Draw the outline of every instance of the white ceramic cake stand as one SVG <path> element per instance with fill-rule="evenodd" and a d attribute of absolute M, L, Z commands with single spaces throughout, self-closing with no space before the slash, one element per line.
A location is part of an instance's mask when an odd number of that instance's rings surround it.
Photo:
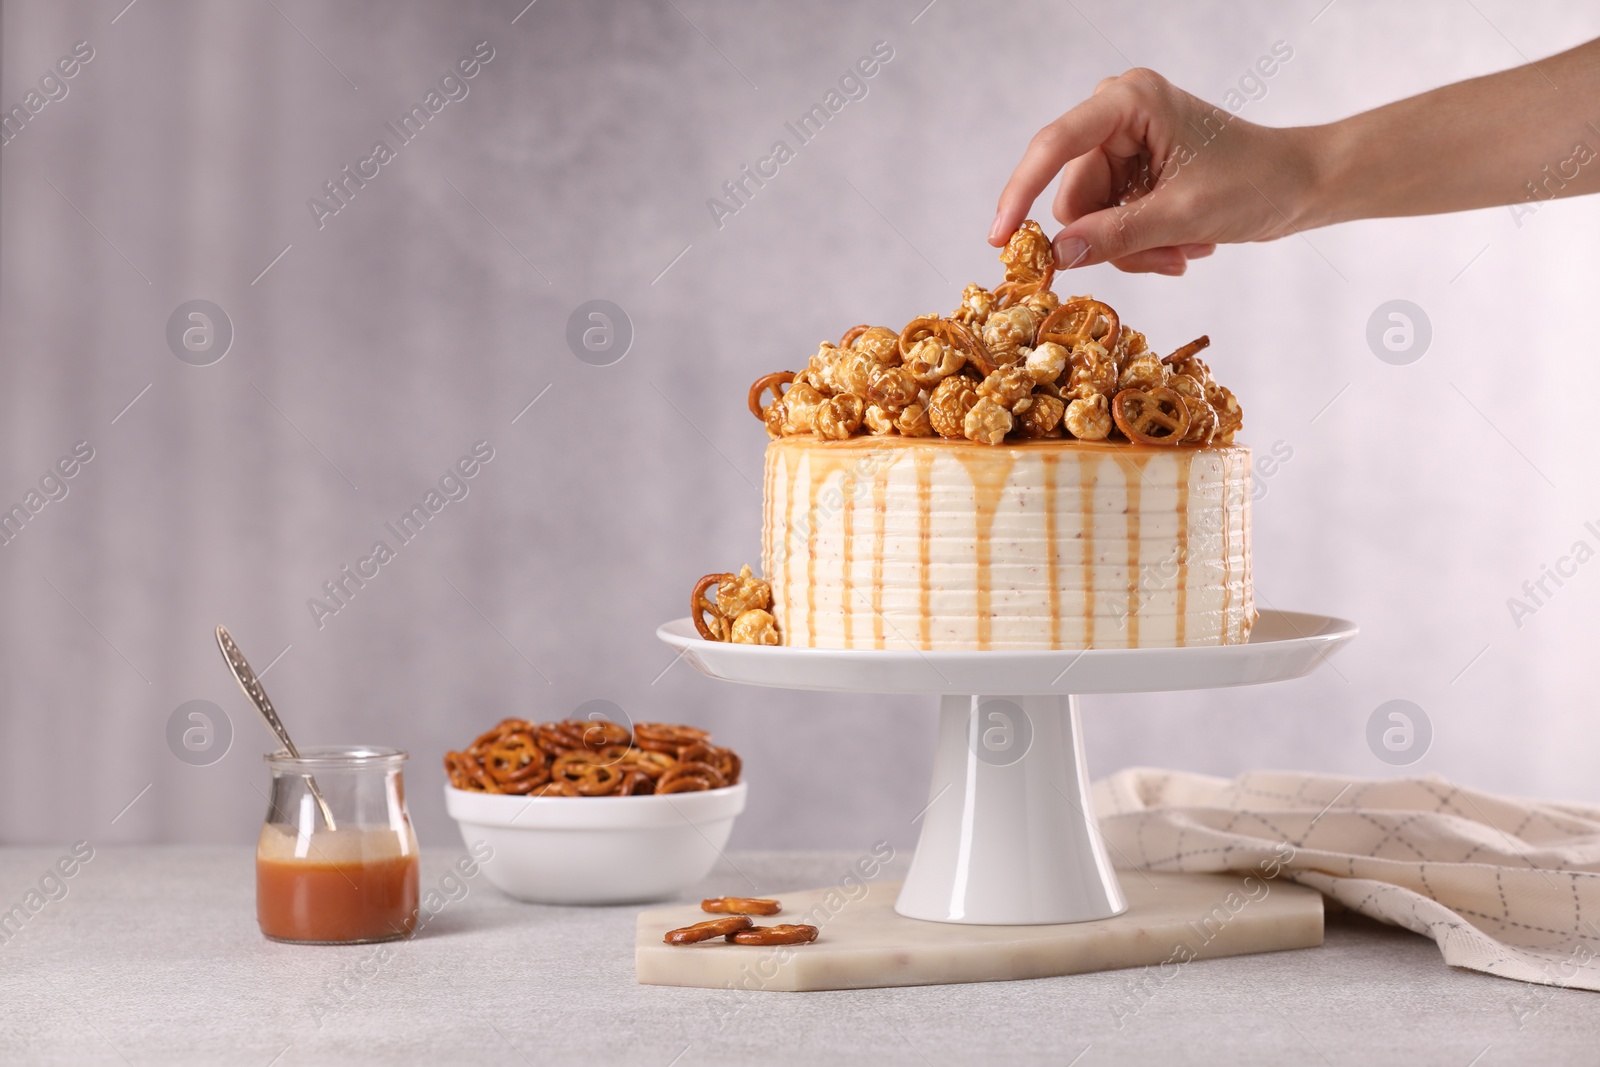
<path fill-rule="evenodd" d="M 991 925 L 1055 924 L 1110 918 L 1127 908 L 1093 816 L 1077 706 L 1077 695 L 1210 689 L 1301 678 L 1357 634 L 1357 626 L 1345 620 L 1310 614 L 1262 611 L 1246 645 L 1178 648 L 960 652 L 839 650 L 741 645 L 704 641 L 687 617 L 662 625 L 656 633 L 704 674 L 727 681 L 775 688 L 940 696 L 940 725 L 931 786 L 919 842 L 895 910 L 910 918 L 952 923 Z"/>

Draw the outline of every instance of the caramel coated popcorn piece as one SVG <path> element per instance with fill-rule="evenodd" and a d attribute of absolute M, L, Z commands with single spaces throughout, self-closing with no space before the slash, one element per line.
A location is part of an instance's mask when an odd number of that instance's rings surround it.
<path fill-rule="evenodd" d="M 963 433 L 969 440 L 990 445 L 999 445 L 1014 426 L 1013 414 L 991 397 L 981 396 L 968 412 L 963 421 Z"/>
<path fill-rule="evenodd" d="M 1052 383 L 1059 379 L 1064 372 L 1068 363 L 1069 353 L 1062 345 L 1052 342 L 1046 342 L 1035 348 L 1024 348 L 1022 352 L 1024 359 L 1023 365 L 1033 381 L 1040 384 Z"/>
<path fill-rule="evenodd" d="M 918 393 L 918 382 L 911 371 L 903 367 L 878 365 L 871 371 L 865 393 L 866 399 L 871 403 L 890 411 L 898 411 L 916 400 Z"/>
<path fill-rule="evenodd" d="M 1070 434 L 1082 440 L 1104 440 L 1114 426 L 1109 402 L 1103 393 L 1094 393 L 1091 397 L 1072 400 L 1066 407 L 1063 423 Z"/>
<path fill-rule="evenodd" d="M 896 432 L 896 413 L 874 404 L 868 404 L 863 419 L 863 423 L 871 434 L 879 436 L 890 434 Z"/>
<path fill-rule="evenodd" d="M 771 604 L 771 591 L 769 583 L 762 579 L 754 577 L 749 565 L 743 565 L 738 574 L 728 576 L 718 583 L 716 598 L 717 611 L 727 618 L 734 618 L 747 611 L 757 608 L 768 608 Z"/>
<path fill-rule="evenodd" d="M 1217 413 L 1219 425 L 1217 431 L 1216 440 L 1223 444 L 1232 444 L 1235 433 L 1242 428 L 1243 420 L 1242 411 L 1233 393 L 1224 386 L 1213 384 L 1207 390 L 1207 400 Z"/>
<path fill-rule="evenodd" d="M 1090 393 L 1099 393 L 1109 399 L 1117 390 L 1117 367 L 1105 349 L 1095 342 L 1087 342 L 1074 347 L 1069 358 L 1069 374 L 1066 391 L 1072 396 L 1086 396 Z"/>
<path fill-rule="evenodd" d="M 786 435 L 785 429 L 787 415 L 783 401 L 779 400 L 768 405 L 763 414 L 763 421 L 769 437 L 776 438 Z"/>
<path fill-rule="evenodd" d="M 823 395 L 807 383 L 797 381 L 785 394 L 781 403 L 785 412 L 785 433 L 790 434 L 811 432 L 814 428 L 814 420 L 817 409 L 824 400 Z"/>
<path fill-rule="evenodd" d="M 1130 360 L 1124 365 L 1118 378 L 1118 389 L 1133 389 L 1149 390 L 1166 384 L 1167 368 L 1152 354 L 1146 353 Z"/>
<path fill-rule="evenodd" d="M 1060 298 L 1051 290 L 1046 289 L 1032 294 L 1022 302 L 1035 311 L 1041 321 L 1060 306 Z"/>
<path fill-rule="evenodd" d="M 1016 416 L 1016 428 L 1023 437 L 1040 438 L 1058 436 L 1067 404 L 1057 397 L 1046 394 L 1035 394 L 1029 407 Z"/>
<path fill-rule="evenodd" d="M 1125 366 L 1128 362 L 1141 356 L 1149 351 L 1146 336 L 1139 331 L 1130 329 L 1124 326 L 1121 330 L 1116 344 L 1110 354 L 1119 367 Z"/>
<path fill-rule="evenodd" d="M 822 403 L 818 408 L 815 420 L 815 432 L 822 437 L 841 440 L 851 437 L 861 425 L 865 414 L 865 402 L 861 397 L 848 393 L 832 397 Z"/>
<path fill-rule="evenodd" d="M 930 396 L 929 416 L 933 429 L 943 437 L 954 439 L 965 437 L 964 425 L 966 416 L 979 400 L 976 387 L 972 381 L 964 376 L 956 375 L 943 380 Z"/>
<path fill-rule="evenodd" d="M 998 302 L 992 292 L 973 282 L 967 285 L 963 292 L 960 306 L 951 317 L 959 322 L 981 328 L 995 308 Z"/>
<path fill-rule="evenodd" d="M 1204 398 L 1180 394 L 1189 414 L 1189 427 L 1180 444 L 1201 445 L 1210 444 L 1215 438 L 1221 422 L 1216 411 Z"/>
<path fill-rule="evenodd" d="M 835 379 L 835 373 L 844 353 L 830 341 L 823 341 L 809 360 L 803 376 L 813 387 L 826 396 L 839 391 Z"/>
<path fill-rule="evenodd" d="M 1034 381 L 1024 366 L 1013 365 L 999 367 L 978 386 L 979 395 L 993 400 L 1009 412 L 1025 411 L 1031 399 Z"/>
<path fill-rule="evenodd" d="M 741 612 L 734 621 L 731 631 L 731 642 L 736 643 L 773 646 L 779 645 L 780 640 L 775 618 L 766 609 L 756 608 Z"/>
<path fill-rule="evenodd" d="M 895 427 L 904 437 L 920 437 L 931 436 L 936 433 L 929 417 L 929 409 L 925 404 L 918 402 L 910 405 L 900 412 L 895 421 Z"/>
<path fill-rule="evenodd" d="M 1028 219 L 1012 234 L 998 257 L 1005 266 L 1005 279 L 1010 282 L 1031 282 L 1039 280 L 1053 264 L 1053 250 L 1049 240 L 1035 221 Z"/>
<path fill-rule="evenodd" d="M 836 395 L 848 393 L 864 399 L 866 395 L 871 376 L 880 366 L 870 356 L 863 352 L 851 350 L 844 353 L 837 366 L 833 377 L 837 384 Z"/>
<path fill-rule="evenodd" d="M 881 365 L 892 365 L 900 362 L 900 355 L 898 349 L 898 335 L 885 327 L 875 326 L 869 328 L 853 340 L 850 346 L 852 350 L 864 353 L 875 362 Z"/>
<path fill-rule="evenodd" d="M 1036 312 L 1024 303 L 992 312 L 983 328 L 982 340 L 996 364 L 1016 363 L 1021 357 L 1019 349 L 1034 346 L 1037 329 L 1041 319 Z"/>
<path fill-rule="evenodd" d="M 959 371 L 965 363 L 965 356 L 952 346 L 935 338 L 926 338 L 915 343 L 912 347 L 905 363 L 906 368 L 919 384 L 933 386 Z"/>

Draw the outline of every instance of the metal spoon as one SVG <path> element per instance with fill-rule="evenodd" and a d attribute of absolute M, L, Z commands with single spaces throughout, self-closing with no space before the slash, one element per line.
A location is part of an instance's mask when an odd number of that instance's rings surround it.
<path fill-rule="evenodd" d="M 259 679 L 224 626 L 217 625 L 216 638 L 220 651 L 237 682 L 291 757 L 299 760 L 299 754 Z M 311 775 L 305 776 L 309 789 L 330 831 L 337 829 L 332 812 Z"/>

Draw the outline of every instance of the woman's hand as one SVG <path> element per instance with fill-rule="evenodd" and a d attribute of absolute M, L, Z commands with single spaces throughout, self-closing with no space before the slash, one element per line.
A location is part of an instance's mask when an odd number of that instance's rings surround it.
<path fill-rule="evenodd" d="M 1093 96 L 1046 126 L 1033 139 L 1001 195 L 989 243 L 1001 246 L 1028 214 L 1038 196 L 1059 172 L 1061 176 L 1053 213 L 1064 226 L 1053 242 L 1060 269 L 1108 262 L 1125 271 L 1184 274 L 1188 260 L 1212 254 L 1217 243 L 1272 240 L 1295 231 L 1309 207 L 1315 129 L 1276 129 L 1255 125 L 1180 90 L 1151 70 L 1137 69 L 1099 83 Z"/>
<path fill-rule="evenodd" d="M 1059 172 L 1061 178 L 1053 214 L 1065 227 L 1054 240 L 1060 268 L 1108 262 L 1124 270 L 1182 274 L 1189 259 L 1209 255 L 1218 243 L 1272 240 L 1290 233 L 1351 219 L 1420 215 L 1505 205 L 1532 212 L 1542 201 L 1600 192 L 1600 130 L 1589 110 L 1600 94 L 1600 38 L 1534 63 L 1434 89 L 1324 126 L 1279 129 L 1258 126 L 1183 92 L 1152 71 L 1138 68 L 1100 83 L 1093 96 L 1037 133 L 1000 198 L 989 241 L 1000 246 L 1026 217 L 1034 201 Z"/>

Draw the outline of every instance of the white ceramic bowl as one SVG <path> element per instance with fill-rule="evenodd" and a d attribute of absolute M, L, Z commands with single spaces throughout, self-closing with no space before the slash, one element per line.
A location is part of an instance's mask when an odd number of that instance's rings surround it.
<path fill-rule="evenodd" d="M 737 816 L 744 810 L 748 786 L 743 782 L 722 789 L 661 795 L 580 798 L 497 795 L 445 787 L 447 810 L 457 822 L 467 846 L 483 840 L 494 850 L 482 869 L 488 880 L 505 893 L 523 901 L 551 904 L 619 904 L 665 899 L 707 876 L 722 852 Z"/>

